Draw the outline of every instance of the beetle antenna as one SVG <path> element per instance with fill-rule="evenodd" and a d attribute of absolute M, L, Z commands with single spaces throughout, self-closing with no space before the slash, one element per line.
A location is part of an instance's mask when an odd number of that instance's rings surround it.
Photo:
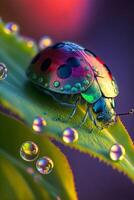
<path fill-rule="evenodd" d="M 121 116 L 130 115 L 134 114 L 134 108 L 132 108 L 132 110 L 131 108 L 129 112 L 116 114 L 117 116 Z"/>

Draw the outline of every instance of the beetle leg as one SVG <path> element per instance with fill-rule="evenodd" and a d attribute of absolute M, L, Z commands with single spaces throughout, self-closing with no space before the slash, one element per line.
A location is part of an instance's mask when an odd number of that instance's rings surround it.
<path fill-rule="evenodd" d="M 75 115 L 77 108 L 79 101 L 80 103 L 81 97 L 78 97 L 75 102 L 74 107 L 74 108 L 68 117 L 66 121 L 65 119 L 64 122 L 66 122 L 72 118 L 73 118 L 74 114 Z"/>
<path fill-rule="evenodd" d="M 73 104 L 61 101 L 60 99 L 56 97 L 56 95 L 51 92 L 50 92 L 47 90 L 44 92 L 49 95 L 58 103 L 65 106 L 70 107 L 74 107 L 76 105 L 74 104 Z"/>
<path fill-rule="evenodd" d="M 79 126 L 80 129 L 85 122 L 86 122 L 88 115 L 89 110 L 89 106 L 87 106 L 86 112 Z"/>
<path fill-rule="evenodd" d="M 81 99 L 80 95 L 76 100 L 74 109 L 73 110 L 70 114 L 69 117 L 69 119 L 73 117 L 75 115 L 77 108 L 77 107 L 81 100 Z"/>
<path fill-rule="evenodd" d="M 101 130 L 104 128 L 100 126 L 97 124 L 97 122 L 92 113 L 90 106 L 89 105 L 88 115 L 91 120 L 96 127 Z"/>

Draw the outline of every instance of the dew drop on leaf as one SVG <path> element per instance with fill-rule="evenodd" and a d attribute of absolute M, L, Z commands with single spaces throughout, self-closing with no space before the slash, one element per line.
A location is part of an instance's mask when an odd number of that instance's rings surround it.
<path fill-rule="evenodd" d="M 31 167 L 27 167 L 26 170 L 27 173 L 31 175 L 34 175 L 35 172 L 33 168 Z"/>
<path fill-rule="evenodd" d="M 46 120 L 42 117 L 40 116 L 38 116 L 34 118 L 32 127 L 35 132 L 39 133 L 43 132 L 47 124 Z"/>
<path fill-rule="evenodd" d="M 122 160 L 124 158 L 125 152 L 125 148 L 120 144 L 115 144 L 111 147 L 110 152 L 110 156 L 111 160 L 115 161 Z"/>
<path fill-rule="evenodd" d="M 45 156 L 43 157 L 38 159 L 36 163 L 36 167 L 38 171 L 42 174 L 47 174 L 51 173 L 52 169 L 53 171 L 54 163 L 53 162 L 49 157 Z"/>
<path fill-rule="evenodd" d="M 62 138 L 65 143 L 69 143 L 76 142 L 78 139 L 78 132 L 73 128 L 67 128 L 63 131 L 62 136 Z"/>
<path fill-rule="evenodd" d="M 2 80 L 6 78 L 7 76 L 8 71 L 6 65 L 2 63 L 0 63 L 0 80 Z"/>
<path fill-rule="evenodd" d="M 37 49 L 37 45 L 34 39 L 33 39 L 29 37 L 23 36 L 21 38 L 23 39 L 27 46 L 27 47 L 31 48 L 36 47 Z"/>
<path fill-rule="evenodd" d="M 20 155 L 23 160 L 28 161 L 34 161 L 38 156 L 39 151 L 38 147 L 34 142 L 30 141 L 27 141 L 23 143 L 20 149 Z"/>
<path fill-rule="evenodd" d="M 47 36 L 43 36 L 39 41 L 39 49 L 41 50 L 46 48 L 52 45 L 53 43 L 51 38 Z"/>
<path fill-rule="evenodd" d="M 14 33 L 15 33 L 15 34 L 19 32 L 19 27 L 16 23 L 12 22 L 10 22 L 6 24 L 4 29 L 7 34 Z"/>

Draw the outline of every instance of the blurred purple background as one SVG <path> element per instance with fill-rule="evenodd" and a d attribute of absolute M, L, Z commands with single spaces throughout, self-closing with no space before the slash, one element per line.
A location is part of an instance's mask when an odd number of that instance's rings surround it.
<path fill-rule="evenodd" d="M 134 48 L 133 35 L 134 37 L 134 1 L 126 1 L 120 0 L 116 1 L 110 0 L 53 0 L 41 0 L 37 1 L 29 0 L 5 0 L 0 2 L 0 16 L 6 21 L 15 21 L 20 25 L 22 34 L 38 39 L 43 35 L 48 35 L 54 39 L 54 41 L 69 40 L 77 42 L 90 49 L 103 59 L 107 64 L 116 78 L 120 89 L 120 93 L 116 100 L 117 112 L 122 112 L 126 111 L 130 108 L 134 107 Z M 126 177 L 95 159 L 91 158 L 87 155 L 82 154 L 61 145 L 60 146 L 67 156 L 71 164 L 75 177 L 77 190 L 80 200 L 100 200 L 104 199 L 109 200 L 134 200 L 134 186 L 128 178 Z M 134 140 L 134 117 L 130 117 L 122 118 L 131 136 Z"/>

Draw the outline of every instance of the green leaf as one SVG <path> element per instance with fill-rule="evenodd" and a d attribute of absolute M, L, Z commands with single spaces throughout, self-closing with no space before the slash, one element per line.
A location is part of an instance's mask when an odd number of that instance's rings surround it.
<path fill-rule="evenodd" d="M 25 74 L 25 72 L 33 56 L 37 52 L 33 49 L 28 49 L 26 43 L 20 41 L 20 38 L 12 35 L 5 35 L 2 24 L 0 30 L 0 60 L 6 64 L 9 70 L 8 76 L 5 80 L 1 81 L 0 88 L 1 99 L 0 100 L 1 105 L 9 109 L 13 112 L 17 114 L 26 125 L 31 128 L 34 117 L 38 115 L 43 115 L 44 112 L 46 112 L 45 118 L 47 122 L 47 127 L 43 134 L 62 142 L 62 131 L 67 127 L 73 127 L 77 126 L 80 122 L 84 114 L 84 107 L 79 107 L 77 114 L 74 118 L 66 123 L 55 120 L 59 117 L 64 118 L 70 113 L 71 109 L 60 105 L 57 103 L 49 96 L 35 88 L 28 80 Z M 132 142 L 127 132 L 119 118 L 118 117 L 117 123 L 109 128 L 105 129 L 101 131 L 94 127 L 93 131 L 90 130 L 91 123 L 90 119 L 81 129 L 78 129 L 79 135 L 79 139 L 77 143 L 67 145 L 71 147 L 75 148 L 92 156 L 96 157 L 117 169 L 125 174 L 134 181 L 134 169 L 133 165 L 134 161 L 134 151 L 133 147 Z M 123 160 L 118 162 L 114 162 L 110 160 L 109 155 L 109 150 L 112 145 L 117 142 L 123 145 L 126 150 L 126 154 Z"/>
<path fill-rule="evenodd" d="M 0 190 L 3 190 L 3 186 L 2 188 L 1 185 L 8 182 L 9 187 L 4 186 L 3 196 L 8 188 L 9 190 L 8 196 L 13 190 L 17 200 L 21 199 L 21 194 L 27 195 L 29 200 L 34 199 L 45 199 L 49 200 L 54 199 L 58 196 L 62 199 L 71 199 L 76 200 L 77 196 L 75 190 L 73 175 L 68 163 L 64 155 L 45 135 L 39 136 L 33 133 L 32 130 L 25 126 L 20 122 L 6 116 L 0 113 L 1 136 L 0 143 L 0 180 L 2 180 L 0 185 Z M 50 157 L 54 163 L 54 169 L 50 174 L 46 175 L 40 175 L 37 171 L 35 166 L 35 162 L 27 162 L 22 160 L 20 156 L 20 152 L 19 151 L 22 143 L 26 141 L 33 141 L 38 145 L 39 149 L 39 157 L 46 156 Z M 28 168 L 35 172 L 31 174 L 28 173 Z M 32 192 L 33 195 L 31 195 L 31 190 Z"/>
<path fill-rule="evenodd" d="M 12 199 L 16 200 L 20 200 L 28 198 L 29 200 L 33 200 L 35 199 L 34 194 L 33 194 L 31 189 L 25 180 L 14 166 L 7 160 L 5 158 L 3 155 L 2 156 L 0 151 L 0 190 L 1 198 L 4 199 L 10 199 L 8 198 L 12 196 Z M 18 186 L 19 184 L 19 188 Z"/>

